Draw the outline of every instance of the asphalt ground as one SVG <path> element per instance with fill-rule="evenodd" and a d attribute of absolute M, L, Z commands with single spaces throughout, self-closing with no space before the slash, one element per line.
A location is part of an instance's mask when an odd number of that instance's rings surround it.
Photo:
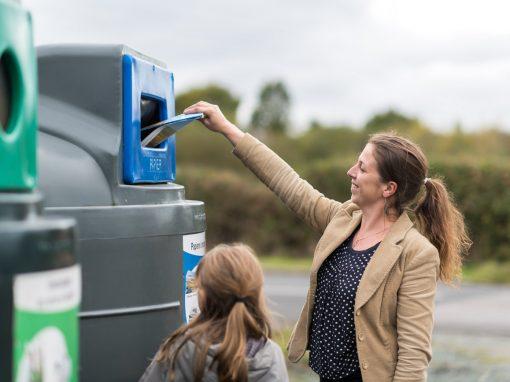
<path fill-rule="evenodd" d="M 435 324 L 433 338 L 433 358 L 429 371 L 429 381 L 436 382 L 510 382 L 510 286 L 463 284 L 458 287 L 449 287 L 439 283 L 436 299 Z M 277 329 L 293 326 L 298 317 L 306 296 L 309 279 L 305 273 L 266 272 L 265 291 L 269 307 L 272 311 L 273 325 Z M 318 377 L 303 364 L 289 364 L 290 381 L 318 381 Z"/>

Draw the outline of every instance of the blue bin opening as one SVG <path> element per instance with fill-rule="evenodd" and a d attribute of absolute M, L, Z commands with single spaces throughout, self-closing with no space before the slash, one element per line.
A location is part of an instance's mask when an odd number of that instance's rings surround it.
<path fill-rule="evenodd" d="M 161 183 L 174 181 L 176 168 L 175 157 L 175 136 L 170 137 L 155 148 L 141 147 L 142 135 L 141 128 L 156 122 L 175 116 L 175 106 L 173 78 L 173 74 L 166 69 L 137 57 L 125 54 L 122 61 L 123 73 L 123 181 L 127 184 Z"/>
<path fill-rule="evenodd" d="M 150 132 L 148 131 L 143 131 L 143 128 L 164 120 L 168 118 L 165 100 L 146 94 L 142 94 L 140 104 L 141 115 L 141 119 L 140 142 L 142 142 Z M 165 149 L 167 145 L 167 139 L 154 148 L 147 148 L 151 150 Z"/>

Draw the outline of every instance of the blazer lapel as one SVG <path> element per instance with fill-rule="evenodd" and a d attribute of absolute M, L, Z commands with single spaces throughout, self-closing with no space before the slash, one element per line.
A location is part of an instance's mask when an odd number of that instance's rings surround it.
<path fill-rule="evenodd" d="M 328 231 L 331 230 L 327 237 L 323 237 L 326 243 L 323 249 L 317 255 L 314 259 L 311 270 L 312 275 L 316 274 L 322 264 L 333 251 L 352 234 L 361 221 L 361 217 L 362 215 L 361 210 L 354 210 L 352 217 L 343 214 L 338 218 L 332 221 L 328 227 Z"/>
<path fill-rule="evenodd" d="M 407 213 L 405 211 L 392 226 L 387 234 L 373 255 L 366 268 L 361 279 L 357 290 L 355 302 L 355 310 L 359 309 L 369 300 L 386 277 L 399 257 L 402 251 L 402 247 L 397 244 L 402 240 L 407 232 L 413 225 Z"/>

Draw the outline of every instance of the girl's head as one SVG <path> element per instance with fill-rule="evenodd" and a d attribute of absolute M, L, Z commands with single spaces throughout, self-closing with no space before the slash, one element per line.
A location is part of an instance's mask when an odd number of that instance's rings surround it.
<path fill-rule="evenodd" d="M 196 344 L 195 362 L 193 366 L 195 381 L 201 381 L 204 374 L 208 350 L 212 344 L 219 344 L 215 359 L 219 381 L 247 381 L 248 373 L 246 361 L 246 346 L 248 338 L 259 339 L 268 339 L 271 335 L 268 314 L 262 289 L 263 285 L 263 274 L 260 264 L 250 247 L 242 244 L 225 245 L 221 244 L 208 251 L 199 264 L 196 275 L 200 312 L 189 324 L 183 326 L 173 333 L 162 345 L 156 357 L 157 362 L 170 362 L 169 381 L 173 378 L 172 372 L 177 355 L 183 345 L 190 340 Z"/>
<path fill-rule="evenodd" d="M 213 320 L 226 318 L 238 311 L 247 311 L 257 319 L 265 317 L 265 306 L 262 292 L 263 282 L 263 272 L 257 259 L 250 247 L 242 244 L 236 244 L 232 245 L 220 244 L 209 251 L 200 262 L 197 269 L 197 283 L 199 298 L 200 314 L 204 320 Z"/>
<path fill-rule="evenodd" d="M 463 216 L 456 208 L 442 180 L 437 178 L 429 178 L 429 168 L 427 159 L 419 146 L 409 140 L 392 133 L 380 133 L 371 136 L 360 156 L 358 161 L 348 172 L 352 182 L 351 189 L 353 202 L 358 204 L 362 209 L 377 206 L 384 209 L 384 213 L 397 217 L 407 208 L 413 206 L 419 228 L 422 232 L 438 249 L 441 260 L 441 279 L 446 282 L 450 282 L 459 275 L 461 267 L 461 255 L 468 249 L 471 244 L 465 228 Z"/>

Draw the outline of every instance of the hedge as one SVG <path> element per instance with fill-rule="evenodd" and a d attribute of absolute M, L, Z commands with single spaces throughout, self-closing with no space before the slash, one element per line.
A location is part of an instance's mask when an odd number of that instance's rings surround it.
<path fill-rule="evenodd" d="M 234 170 L 219 169 L 207 167 L 187 166 L 178 168 L 178 183 L 186 186 L 187 198 L 201 200 L 206 204 L 208 246 L 221 242 L 243 241 L 254 247 L 258 253 L 268 255 L 276 253 L 284 253 L 299 256 L 307 256 L 312 254 L 318 235 L 300 221 L 261 183 L 246 169 Z M 510 260 L 510 167 L 493 165 L 475 165 L 450 161 L 431 163 L 431 175 L 443 177 L 457 204 L 465 216 L 467 225 L 474 244 L 469 256 L 469 261 L 489 260 Z M 350 181 L 347 176 L 348 164 L 333 160 L 322 162 L 314 162 L 299 171 L 302 176 L 327 196 L 339 200 L 347 200 L 350 196 Z"/>

